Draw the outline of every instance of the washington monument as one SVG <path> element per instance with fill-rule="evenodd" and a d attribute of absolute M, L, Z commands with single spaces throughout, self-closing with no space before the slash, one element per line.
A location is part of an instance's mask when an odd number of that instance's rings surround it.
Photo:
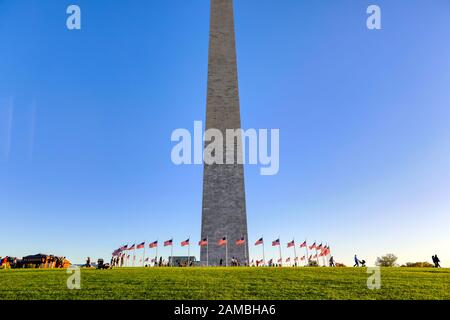
<path fill-rule="evenodd" d="M 202 222 L 202 239 L 208 239 L 208 247 L 201 247 L 201 260 L 204 265 L 208 262 L 211 266 L 219 265 L 221 260 L 224 266 L 229 265 L 233 257 L 243 264 L 248 263 L 248 237 L 243 165 L 238 163 L 237 159 L 242 156 L 242 148 L 241 139 L 238 135 L 234 142 L 234 150 L 227 149 L 225 142 L 223 148 L 223 155 L 225 160 L 227 153 L 234 159 L 234 164 L 216 164 L 207 164 L 205 161 L 203 183 Z M 227 129 L 241 129 L 235 37 L 233 5 L 233 0 L 211 0 L 208 76 L 206 118 L 206 129 L 219 129 L 225 138 Z M 227 246 L 218 244 L 219 240 L 226 237 Z M 236 246 L 236 240 L 245 239 L 245 244 Z M 210 143 L 206 142 L 205 147 Z"/>

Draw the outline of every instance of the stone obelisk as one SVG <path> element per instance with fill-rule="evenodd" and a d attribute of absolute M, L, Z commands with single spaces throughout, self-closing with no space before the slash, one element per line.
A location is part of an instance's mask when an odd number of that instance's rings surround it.
<path fill-rule="evenodd" d="M 210 266 L 217 266 L 222 261 L 223 266 L 230 265 L 233 257 L 243 264 L 248 263 L 248 245 L 247 222 L 243 165 L 236 162 L 242 153 L 242 144 L 237 142 L 239 138 L 234 141 L 234 164 L 227 164 L 224 159 L 224 164 L 204 164 L 202 216 L 202 239 L 207 238 L 209 245 L 201 248 L 201 262 L 205 265 L 208 261 Z M 235 37 L 233 0 L 211 0 L 208 77 L 206 121 L 206 129 L 217 129 L 222 132 L 224 139 L 223 155 L 225 159 L 227 153 L 225 139 L 227 129 L 241 129 Z M 227 236 L 228 245 L 220 246 L 217 242 Z M 238 246 L 235 241 L 245 238 L 245 244 Z"/>

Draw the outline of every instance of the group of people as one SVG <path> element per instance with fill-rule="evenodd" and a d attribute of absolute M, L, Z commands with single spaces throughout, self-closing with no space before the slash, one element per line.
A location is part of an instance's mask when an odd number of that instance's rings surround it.
<path fill-rule="evenodd" d="M 193 260 L 186 261 L 182 261 L 178 260 L 171 263 L 170 261 L 166 261 L 161 257 L 159 257 L 159 260 L 156 256 L 155 258 L 146 258 L 143 264 L 141 259 L 139 262 L 139 266 L 149 267 L 153 266 L 154 267 L 163 267 L 172 266 L 185 267 L 195 265 Z M 122 267 L 129 266 L 130 262 L 126 259 L 125 255 L 119 255 L 111 257 L 111 264 L 110 262 L 111 267 Z"/>
<path fill-rule="evenodd" d="M 11 268 L 11 264 L 15 265 L 14 264 L 18 261 L 17 260 L 16 258 L 11 258 L 7 256 L 3 258 L 1 256 L 0 259 L 0 268 L 4 269 L 8 269 Z"/>
<path fill-rule="evenodd" d="M 246 263 L 242 265 L 240 261 L 237 258 L 233 257 L 231 259 L 231 266 L 234 267 L 243 266 L 247 266 L 247 264 Z M 223 266 L 224 264 L 224 263 L 223 259 L 220 259 L 219 264 L 219 266 Z"/>
<path fill-rule="evenodd" d="M 440 264 L 440 260 L 436 254 L 433 257 L 432 255 L 432 260 L 436 268 L 440 268 L 441 267 Z"/>
<path fill-rule="evenodd" d="M 40 254 L 36 255 L 28 256 L 21 258 L 11 257 L 7 256 L 2 258 L 0 256 L 0 268 L 3 269 L 35 268 L 51 269 L 56 268 L 66 268 L 71 265 L 70 261 L 65 258 L 67 257 L 60 257 L 52 255 L 47 255 Z"/>

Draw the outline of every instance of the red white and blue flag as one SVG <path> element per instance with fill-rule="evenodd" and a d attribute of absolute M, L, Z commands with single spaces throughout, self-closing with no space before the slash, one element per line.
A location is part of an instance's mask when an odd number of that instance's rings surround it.
<path fill-rule="evenodd" d="M 127 249 L 128 250 L 134 250 L 135 248 L 135 244 L 132 245 L 132 246 Z"/>
<path fill-rule="evenodd" d="M 291 258 L 289 256 L 286 260 L 286 264 L 287 263 L 291 261 Z"/>
<path fill-rule="evenodd" d="M 280 239 L 278 239 L 272 242 L 272 246 L 279 246 L 280 244 Z"/>
<path fill-rule="evenodd" d="M 199 241 L 199 246 L 204 247 L 202 246 L 207 246 L 208 244 L 208 242 L 207 238 L 205 238 Z"/>
<path fill-rule="evenodd" d="M 294 247 L 295 245 L 295 241 L 293 240 L 287 244 L 287 248 Z"/>
<path fill-rule="evenodd" d="M 300 246 L 300 248 L 303 248 L 307 246 L 307 242 L 305 240 Z"/>
<path fill-rule="evenodd" d="M 158 245 L 158 241 L 155 241 L 149 244 L 149 248 L 156 248 Z"/>
<path fill-rule="evenodd" d="M 218 245 L 221 246 L 226 245 L 227 243 L 227 239 L 228 238 L 224 237 L 218 241 Z"/>
<path fill-rule="evenodd" d="M 164 242 L 164 246 L 172 246 L 173 244 L 173 239 L 169 239 L 171 240 L 168 240 Z"/>
<path fill-rule="evenodd" d="M 186 240 L 181 242 L 181 245 L 182 247 L 187 246 L 190 244 L 190 239 L 188 239 Z"/>
<path fill-rule="evenodd" d="M 260 245 L 264 243 L 263 238 L 258 239 L 255 243 L 255 247 L 256 246 Z"/>
<path fill-rule="evenodd" d="M 236 241 L 236 245 L 239 246 L 243 245 L 244 243 L 245 245 L 245 237 L 243 237 L 241 238 Z"/>
<path fill-rule="evenodd" d="M 137 249 L 143 249 L 145 246 L 145 242 L 143 242 L 137 245 Z"/>
<path fill-rule="evenodd" d="M 316 248 L 316 242 L 315 242 L 308 248 L 311 250 Z"/>

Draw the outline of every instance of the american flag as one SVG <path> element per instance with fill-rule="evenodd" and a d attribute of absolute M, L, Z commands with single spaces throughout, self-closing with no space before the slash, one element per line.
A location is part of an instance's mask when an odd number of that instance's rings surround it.
<path fill-rule="evenodd" d="M 255 247 L 256 246 L 260 245 L 264 243 L 263 238 L 258 239 L 255 243 Z"/>
<path fill-rule="evenodd" d="M 305 240 L 300 246 L 300 248 L 303 248 L 307 246 L 307 242 Z"/>
<path fill-rule="evenodd" d="M 173 242 L 173 239 L 169 239 L 171 240 L 168 240 L 164 242 L 164 246 L 172 246 Z"/>
<path fill-rule="evenodd" d="M 221 246 L 225 245 L 226 243 L 227 245 L 227 239 L 228 238 L 224 237 L 218 241 L 218 245 Z"/>
<path fill-rule="evenodd" d="M 311 250 L 316 248 L 316 242 L 315 242 L 308 248 Z"/>
<path fill-rule="evenodd" d="M 302 256 L 301 259 L 301 261 L 304 261 L 306 258 L 306 256 Z"/>
<path fill-rule="evenodd" d="M 280 244 L 280 239 L 278 239 L 272 242 L 272 246 L 279 246 Z"/>
<path fill-rule="evenodd" d="M 145 246 L 145 242 L 141 242 L 143 243 L 138 244 L 136 248 L 139 249 L 143 249 Z"/>
<path fill-rule="evenodd" d="M 243 237 L 241 238 L 236 241 L 236 245 L 239 246 L 245 244 L 245 237 Z"/>
<path fill-rule="evenodd" d="M 127 250 L 128 246 L 129 245 L 125 245 L 121 247 L 120 246 L 119 251 L 123 251 Z"/>
<path fill-rule="evenodd" d="M 151 248 L 156 248 L 158 245 L 158 241 L 155 241 L 149 244 L 150 249 Z"/>
<path fill-rule="evenodd" d="M 188 239 L 186 240 L 181 242 L 181 245 L 182 247 L 187 246 L 190 244 L 190 239 Z"/>
<path fill-rule="evenodd" d="M 282 258 L 280 258 L 279 260 L 278 258 L 278 263 L 282 263 Z"/>
<path fill-rule="evenodd" d="M 208 245 L 208 241 L 207 238 L 205 238 L 199 241 L 199 246 L 206 246 Z"/>
<path fill-rule="evenodd" d="M 289 256 L 286 260 L 286 264 L 287 263 L 291 261 L 291 258 Z"/>
<path fill-rule="evenodd" d="M 287 248 L 294 247 L 295 245 L 295 241 L 293 240 L 287 244 Z"/>
<path fill-rule="evenodd" d="M 317 250 L 321 250 L 323 247 L 322 246 L 322 242 L 320 245 L 316 247 Z"/>
<path fill-rule="evenodd" d="M 135 244 L 132 245 L 132 246 L 127 249 L 128 250 L 134 250 L 135 248 Z"/>

